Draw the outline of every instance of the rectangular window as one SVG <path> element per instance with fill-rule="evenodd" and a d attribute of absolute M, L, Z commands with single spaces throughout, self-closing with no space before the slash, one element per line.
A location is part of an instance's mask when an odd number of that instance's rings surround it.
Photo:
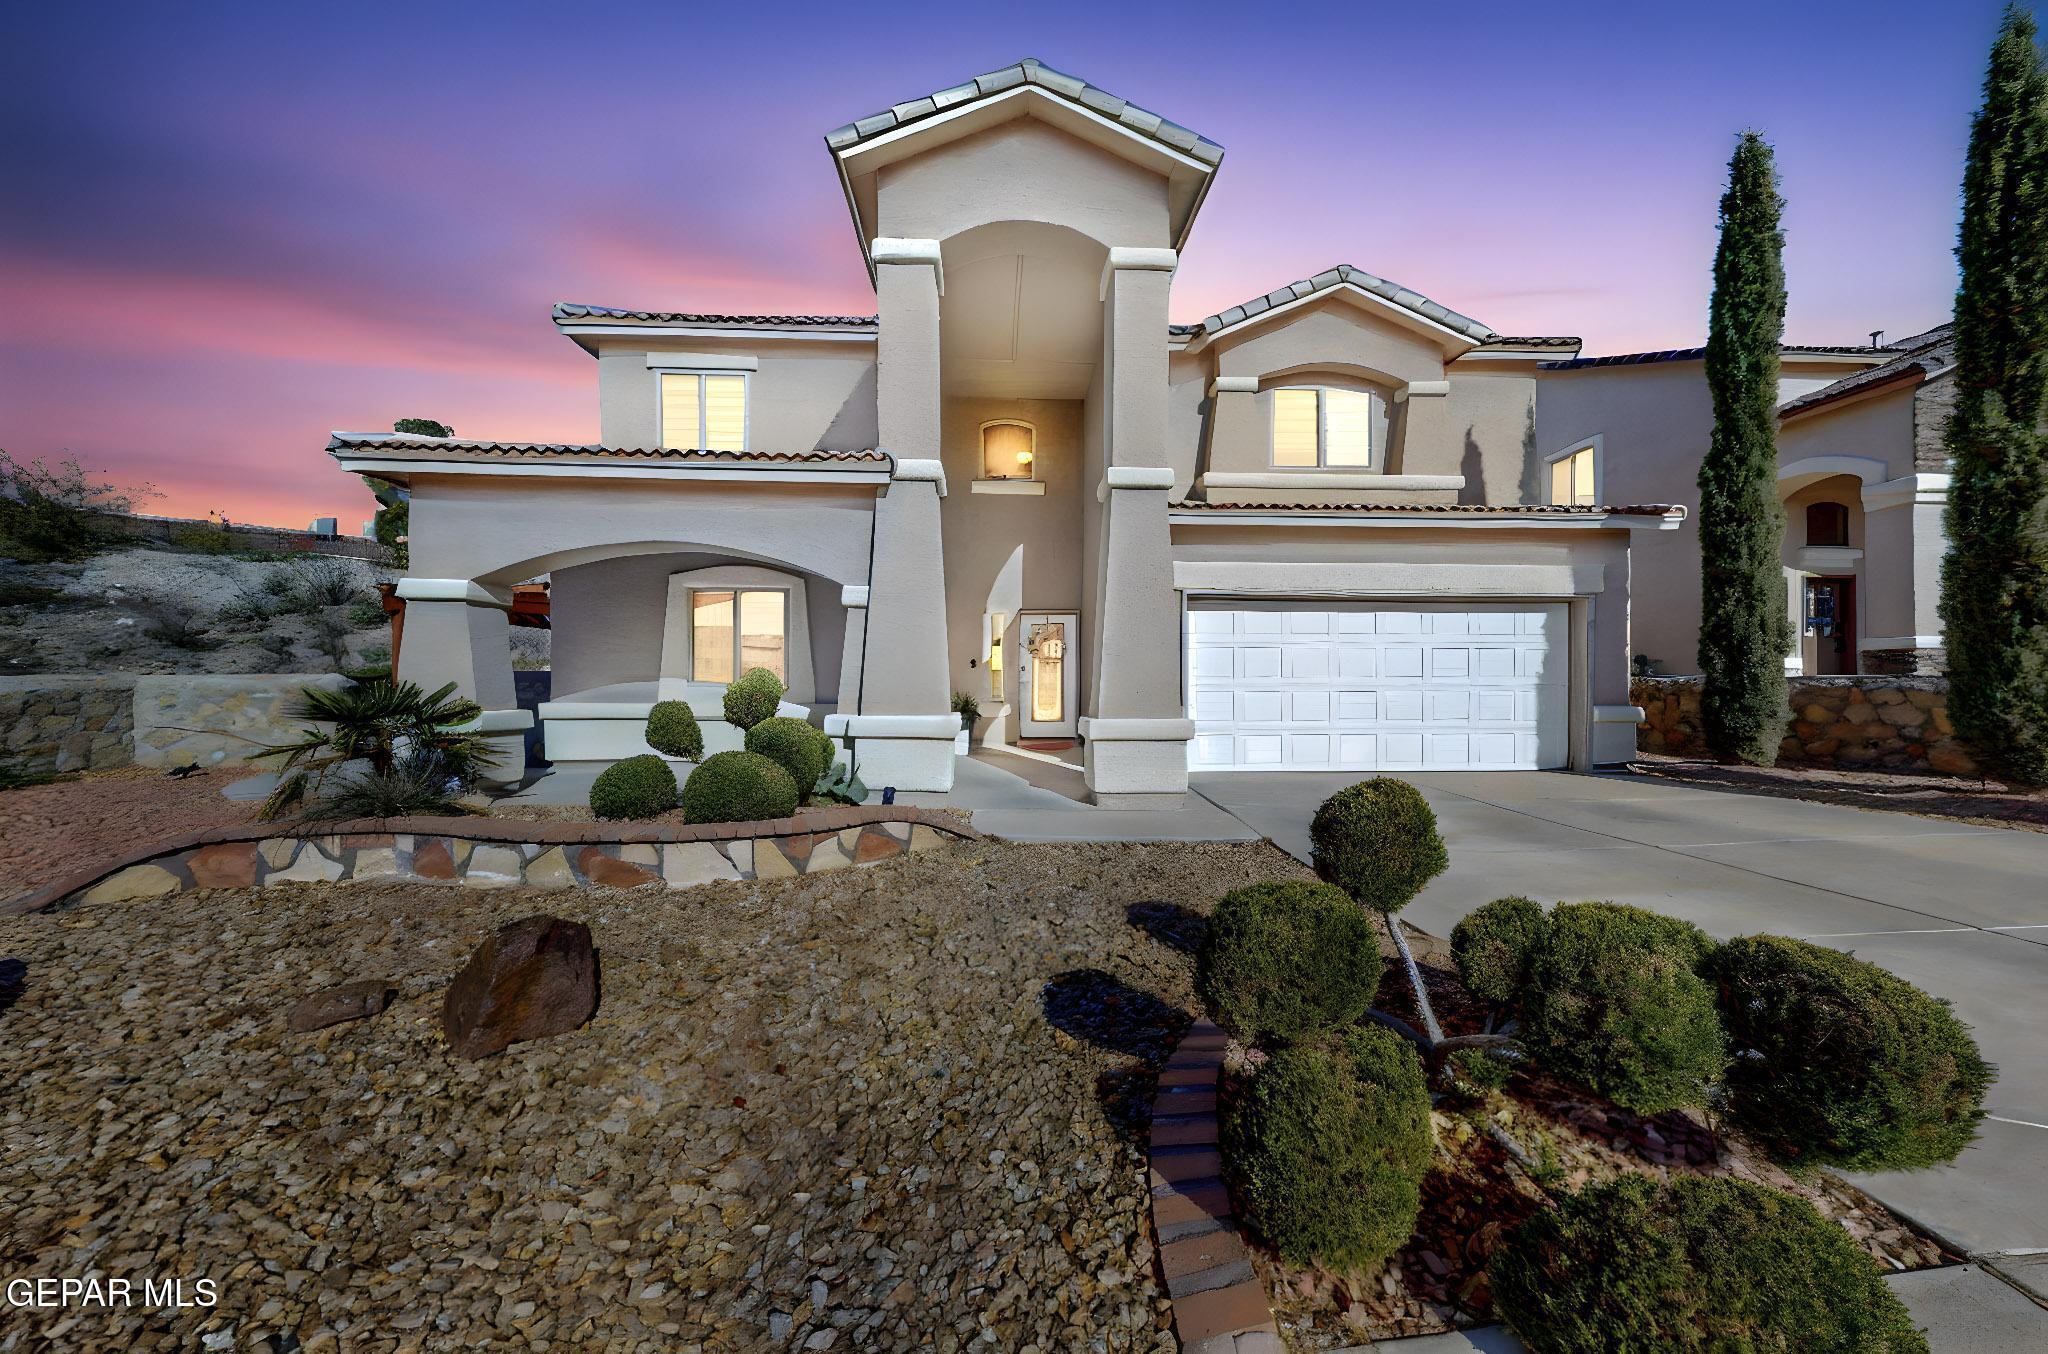
<path fill-rule="evenodd" d="M 665 448 L 689 450 L 741 451 L 746 449 L 747 378 L 744 374 L 663 372 L 660 376 L 660 404 L 662 444 Z"/>
<path fill-rule="evenodd" d="M 1353 468 L 1369 466 L 1372 396 L 1365 392 L 1326 388 L 1283 388 L 1272 391 L 1272 462 L 1273 466 L 1310 468 L 1321 466 Z"/>
<path fill-rule="evenodd" d="M 692 679 L 700 682 L 729 683 L 748 668 L 763 667 L 786 682 L 788 592 L 778 590 L 712 591 L 702 590 L 691 593 Z"/>
<path fill-rule="evenodd" d="M 1587 446 L 1551 461 L 1550 490 L 1550 504 L 1564 506 L 1591 506 L 1597 503 L 1595 447 Z"/>

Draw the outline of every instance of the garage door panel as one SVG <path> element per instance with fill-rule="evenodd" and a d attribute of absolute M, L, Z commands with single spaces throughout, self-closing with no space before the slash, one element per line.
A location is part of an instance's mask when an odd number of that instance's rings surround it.
<path fill-rule="evenodd" d="M 1503 769 L 1563 765 L 1567 755 L 1567 697 L 1563 604 L 1352 604 L 1305 601 L 1297 603 L 1195 603 L 1186 628 L 1190 712 L 1198 728 L 1189 753 L 1190 767 L 1323 770 Z"/>

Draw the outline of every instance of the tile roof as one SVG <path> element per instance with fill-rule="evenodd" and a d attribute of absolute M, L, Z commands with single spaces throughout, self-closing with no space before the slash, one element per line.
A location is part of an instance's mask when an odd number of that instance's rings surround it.
<path fill-rule="evenodd" d="M 1224 155 L 1223 147 L 1195 133 L 1071 75 L 1053 69 L 1032 57 L 923 97 L 901 103 L 828 132 L 825 140 L 835 154 L 922 119 L 1020 87 L 1034 86 L 1120 125 L 1130 131 L 1157 141 L 1214 169 Z"/>
<path fill-rule="evenodd" d="M 1573 370 L 1597 367 L 1642 365 L 1666 362 L 1704 359 L 1706 347 L 1698 347 L 1569 359 L 1541 364 L 1543 370 Z M 1891 352 L 1891 348 L 1862 345 L 1807 345 L 1785 344 L 1779 349 L 1783 355 L 1865 357 Z"/>
<path fill-rule="evenodd" d="M 1909 340 L 1917 345 L 1887 362 L 1853 374 L 1789 402 L 1780 411 L 1780 419 L 1792 417 L 1892 383 L 1908 380 L 1917 383 L 1952 364 L 1956 357 L 1952 322 Z"/>
<path fill-rule="evenodd" d="M 1349 265 L 1339 265 L 1308 279 L 1301 280 L 1206 318 L 1198 327 L 1210 336 L 1296 300 L 1345 285 L 1354 286 L 1456 332 L 1478 344 L 1499 343 L 1502 339 L 1483 323 L 1453 311 L 1412 290 Z"/>
<path fill-rule="evenodd" d="M 1583 345 L 1582 337 L 1574 336 L 1496 336 L 1487 341 L 1487 347 L 1517 348 L 1577 348 Z"/>
<path fill-rule="evenodd" d="M 889 454 L 879 450 L 782 452 L 652 448 L 623 448 L 594 444 L 527 443 L 407 436 L 392 434 L 334 432 L 326 448 L 330 454 L 386 456 L 392 459 L 426 459 L 476 461 L 562 460 L 642 460 L 686 463 L 757 462 L 775 463 L 889 463 Z"/>
<path fill-rule="evenodd" d="M 1258 503 L 1182 500 L 1168 504 L 1171 511 L 1360 513 L 1364 512 L 1459 516 L 1464 515 L 1593 516 L 1613 515 L 1661 517 L 1674 510 L 1670 505 L 1653 504 L 1620 506 L 1590 505 L 1513 505 L 1345 502 L 1341 503 Z"/>
<path fill-rule="evenodd" d="M 878 328 L 878 316 L 732 314 L 636 310 L 558 303 L 553 308 L 553 321 L 559 325 L 588 321 L 623 324 L 697 324 L 741 327 L 816 328 Z"/>

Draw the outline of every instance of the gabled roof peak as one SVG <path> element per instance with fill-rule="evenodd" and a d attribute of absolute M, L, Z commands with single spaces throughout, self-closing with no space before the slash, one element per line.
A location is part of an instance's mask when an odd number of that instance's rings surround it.
<path fill-rule="evenodd" d="M 1477 345 L 1501 340 L 1486 324 L 1454 311 L 1406 287 L 1344 263 L 1206 318 L 1198 327 L 1204 339 L 1272 310 L 1321 293 L 1348 286 L 1387 302 L 1466 342 Z"/>
<path fill-rule="evenodd" d="M 897 129 L 1019 87 L 1032 86 L 1048 92 L 1135 133 L 1153 139 L 1214 169 L 1224 156 L 1222 146 L 1081 79 L 1048 66 L 1033 56 L 920 98 L 912 99 L 829 131 L 824 139 L 836 155 Z"/>

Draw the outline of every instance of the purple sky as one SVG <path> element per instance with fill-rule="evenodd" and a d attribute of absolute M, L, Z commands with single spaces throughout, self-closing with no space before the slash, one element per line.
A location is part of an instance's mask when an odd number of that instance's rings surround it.
<path fill-rule="evenodd" d="M 552 331 L 555 300 L 644 308 L 872 313 L 873 303 L 821 134 L 842 123 L 1031 54 L 1197 130 L 1228 150 L 1175 282 L 1174 318 L 1188 321 L 1342 261 L 1397 280 L 1507 333 L 1576 333 L 1595 354 L 1702 342 L 1717 197 L 1735 131 L 1754 124 L 1776 144 L 1786 193 L 1792 341 L 1861 342 L 1872 328 L 1903 336 L 1946 318 L 1962 153 L 1998 8 L 1993 0 L 1692 5 L 1153 5 L 913 6 L 792 6 L 436 4 L 397 5 L 12 5 L 0 26 L 0 445 L 19 458 L 63 456 L 166 491 L 153 510 L 298 525 L 318 514 L 359 523 L 371 501 L 322 451 L 328 429 L 385 429 L 399 416 L 441 417 L 467 436 L 595 440 L 595 363 Z"/>

